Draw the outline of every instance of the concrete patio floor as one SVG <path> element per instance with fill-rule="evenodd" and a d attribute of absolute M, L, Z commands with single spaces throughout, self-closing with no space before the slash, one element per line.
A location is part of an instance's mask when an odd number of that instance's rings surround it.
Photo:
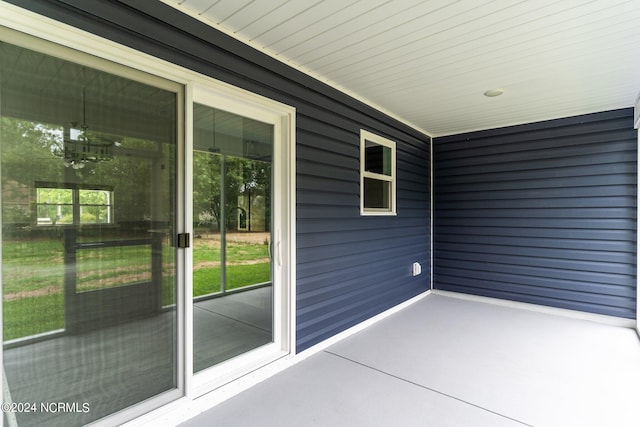
<path fill-rule="evenodd" d="M 640 343 L 636 330 L 528 310 L 432 294 L 403 310 L 346 339 L 325 349 L 265 381 L 182 424 L 187 427 L 204 426 L 562 426 L 640 426 Z"/>

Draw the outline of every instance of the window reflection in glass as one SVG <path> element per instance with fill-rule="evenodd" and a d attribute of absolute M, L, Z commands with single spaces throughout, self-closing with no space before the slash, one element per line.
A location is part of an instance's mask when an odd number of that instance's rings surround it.
<path fill-rule="evenodd" d="M 175 227 L 176 115 L 177 93 L 133 80 L 4 43 L 0 43 L 0 136 L 2 232 L 3 360 L 6 384 L 14 402 L 87 402 L 90 412 L 16 413 L 18 425 L 81 426 L 177 387 L 175 250 L 171 245 Z"/>
<path fill-rule="evenodd" d="M 273 341 L 271 237 L 271 225 L 273 126 L 268 124 L 196 103 L 194 109 L 193 196 L 194 216 L 193 265 L 194 329 L 194 372 L 198 372 L 216 364 Z"/>

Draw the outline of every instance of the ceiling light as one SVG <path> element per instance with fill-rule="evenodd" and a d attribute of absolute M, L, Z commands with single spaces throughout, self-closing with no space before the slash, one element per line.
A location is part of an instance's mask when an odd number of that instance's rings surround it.
<path fill-rule="evenodd" d="M 496 97 L 501 95 L 504 93 L 504 89 L 500 88 L 495 89 L 487 90 L 484 94 L 485 96 L 490 97 Z"/>
<path fill-rule="evenodd" d="M 71 167 L 74 169 L 80 169 L 84 168 L 87 162 L 95 163 L 108 161 L 113 159 L 112 147 L 120 145 L 114 141 L 100 137 L 96 135 L 89 136 L 88 129 L 89 127 L 86 122 L 86 109 L 85 90 L 83 87 L 82 98 L 83 124 L 78 127 L 78 122 L 72 122 L 69 131 L 69 137 L 62 140 L 62 146 L 58 146 L 53 149 L 52 153 L 57 156 L 62 158 L 65 167 Z"/>

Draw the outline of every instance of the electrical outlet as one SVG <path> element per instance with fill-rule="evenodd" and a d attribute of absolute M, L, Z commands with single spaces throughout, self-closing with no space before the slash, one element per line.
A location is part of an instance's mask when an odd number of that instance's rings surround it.
<path fill-rule="evenodd" d="M 414 276 L 420 275 L 422 271 L 421 266 L 421 264 L 417 262 L 414 262 L 412 266 L 413 277 Z"/>

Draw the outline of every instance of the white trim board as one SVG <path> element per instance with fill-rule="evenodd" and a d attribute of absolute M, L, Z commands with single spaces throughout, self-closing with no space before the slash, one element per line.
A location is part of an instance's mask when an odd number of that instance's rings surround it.
<path fill-rule="evenodd" d="M 432 139 L 431 134 L 419 126 L 399 116 L 391 111 L 364 97 L 336 83 L 305 67 L 299 66 L 294 66 L 290 63 L 285 61 L 280 57 L 274 54 L 259 44 L 227 29 L 221 25 L 199 14 L 193 12 L 180 4 L 167 0 L 160 0 L 160 1 L 184 14 L 193 18 L 260 52 L 272 58 L 311 77 L 356 100 L 361 102 L 411 128 Z"/>
<path fill-rule="evenodd" d="M 640 124 L 640 93 L 634 105 L 634 127 L 637 131 L 636 158 L 637 170 L 636 199 L 636 211 L 638 207 L 638 201 L 640 201 Z M 638 247 L 638 237 L 640 230 L 640 223 L 636 222 L 636 330 L 640 336 L 640 250 Z"/>
<path fill-rule="evenodd" d="M 434 291 L 428 290 L 387 310 L 362 322 L 323 341 L 305 350 L 301 353 L 296 354 L 296 363 L 301 361 L 319 352 L 323 351 L 329 347 L 343 340 L 360 332 L 386 318 L 414 304 L 430 295 Z"/>
<path fill-rule="evenodd" d="M 125 427 L 142 427 L 163 425 L 174 425 L 196 416 L 206 411 L 267 379 L 347 338 L 352 336 L 416 303 L 433 294 L 448 297 L 543 313 L 580 320 L 585 320 L 619 327 L 634 328 L 636 324 L 634 320 L 551 307 L 459 293 L 439 290 L 428 290 L 406 301 L 325 340 L 300 353 L 283 358 L 244 377 L 220 388 L 214 393 L 210 393 L 193 400 L 186 398 L 176 401 L 125 424 Z"/>
<path fill-rule="evenodd" d="M 636 219 L 636 330 L 640 336 L 640 248 L 638 248 L 638 237 L 640 234 L 640 223 Z M 637 173 L 636 196 L 636 211 L 638 211 L 638 201 L 640 201 L 640 128 L 637 131 L 636 155 Z M 640 127 L 640 98 L 635 107 L 636 120 L 635 124 L 636 128 Z"/>
<path fill-rule="evenodd" d="M 434 291 L 434 239 L 435 219 L 434 210 L 435 206 L 434 199 L 435 194 L 434 177 L 434 139 L 430 137 L 429 146 L 429 153 L 430 195 L 430 216 L 429 220 L 430 228 L 430 239 L 429 243 L 430 251 L 430 274 L 429 278 L 430 282 L 430 289 Z"/>
<path fill-rule="evenodd" d="M 204 412 L 273 376 L 296 364 L 361 331 L 416 303 L 429 295 L 432 291 L 428 290 L 383 312 L 321 342 L 298 354 L 286 356 L 270 364 L 256 370 L 219 388 L 213 392 L 192 399 L 185 397 L 175 401 L 124 424 L 123 427 L 140 427 L 173 426 L 192 418 Z"/>
<path fill-rule="evenodd" d="M 432 294 L 448 297 L 491 304 L 501 306 L 531 311 L 580 320 L 584 320 L 614 326 L 628 328 L 636 328 L 636 320 L 612 316 L 591 313 L 574 310 L 546 306 L 534 304 L 500 299 L 473 295 L 441 290 L 433 290 Z"/>

